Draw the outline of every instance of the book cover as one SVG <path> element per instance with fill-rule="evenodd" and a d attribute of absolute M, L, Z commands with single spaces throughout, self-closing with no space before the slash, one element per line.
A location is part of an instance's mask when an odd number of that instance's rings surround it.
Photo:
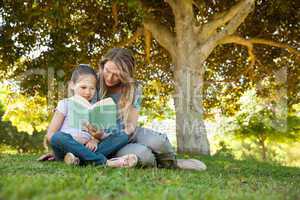
<path fill-rule="evenodd" d="M 68 103 L 69 121 L 69 126 L 73 128 L 84 129 L 83 124 L 87 122 L 91 124 L 99 130 L 102 129 L 102 130 L 116 127 L 117 117 L 117 106 L 112 98 L 106 98 L 99 101 L 94 104 L 92 104 L 81 96 L 74 96 L 69 99 Z"/>

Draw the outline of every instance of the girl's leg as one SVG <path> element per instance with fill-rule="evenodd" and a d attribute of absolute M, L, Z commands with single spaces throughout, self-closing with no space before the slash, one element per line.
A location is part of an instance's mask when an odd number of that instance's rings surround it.
<path fill-rule="evenodd" d="M 152 131 L 154 130 L 138 127 L 137 127 L 135 132 L 132 138 L 132 142 L 135 143 L 142 144 L 146 146 L 152 150 L 156 157 L 156 159 L 158 167 L 161 167 L 172 168 L 176 167 L 176 156 L 175 152 L 166 135 L 158 132 Z"/>
<path fill-rule="evenodd" d="M 103 154 L 99 153 L 96 154 L 88 149 L 83 145 L 74 140 L 71 135 L 61 132 L 56 132 L 52 137 L 50 143 L 51 146 L 54 152 L 56 157 L 61 160 L 63 159 L 66 153 L 70 152 L 72 153 L 80 159 L 82 165 L 83 164 L 88 164 L 92 163 L 96 165 L 101 165 L 105 164 L 107 160 L 105 156 Z"/>
<path fill-rule="evenodd" d="M 128 143 L 128 135 L 125 133 L 121 131 L 114 130 L 113 133 L 98 144 L 98 147 L 95 153 L 98 154 L 100 154 L 106 156 L 106 157 L 115 153 L 124 146 Z"/>

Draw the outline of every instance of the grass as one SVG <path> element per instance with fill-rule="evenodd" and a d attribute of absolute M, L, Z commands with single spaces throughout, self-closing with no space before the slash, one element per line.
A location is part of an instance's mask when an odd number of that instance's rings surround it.
<path fill-rule="evenodd" d="M 169 200 L 181 199 L 270 199 L 274 200 L 279 199 L 300 199 L 300 168 L 296 168 L 279 166 L 249 160 L 243 161 L 239 161 L 221 157 L 199 157 L 208 165 L 208 170 L 203 172 L 162 169 L 125 169 L 97 168 L 92 166 L 84 167 L 79 167 L 67 166 L 59 162 L 47 162 L 41 163 L 34 160 L 38 157 L 34 155 L 6 155 L 0 155 L 0 199 L 6 200 L 11 199 L 34 199 L 38 200 L 45 199 L 56 199 L 73 200 L 77 199 L 90 200 L 123 199 L 171 199 Z"/>

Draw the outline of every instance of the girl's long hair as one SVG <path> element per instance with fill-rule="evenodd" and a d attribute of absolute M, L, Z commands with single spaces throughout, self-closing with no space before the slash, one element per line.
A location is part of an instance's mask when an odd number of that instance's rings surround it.
<path fill-rule="evenodd" d="M 117 66 L 120 72 L 119 77 L 122 85 L 121 96 L 118 103 L 119 112 L 119 116 L 126 122 L 127 121 L 130 107 L 133 103 L 134 99 L 135 85 L 135 81 L 133 77 L 135 66 L 135 62 L 134 58 L 132 54 L 128 49 L 122 48 L 113 48 L 106 53 L 103 58 L 100 62 L 99 73 L 99 80 L 100 84 L 99 85 L 100 89 L 99 92 L 99 98 L 103 98 L 108 94 L 108 89 L 105 83 L 103 76 L 103 72 L 104 66 L 106 62 L 111 61 Z"/>

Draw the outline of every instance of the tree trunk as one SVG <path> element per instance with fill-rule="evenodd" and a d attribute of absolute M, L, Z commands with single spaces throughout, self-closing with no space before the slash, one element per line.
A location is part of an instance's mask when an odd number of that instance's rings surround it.
<path fill-rule="evenodd" d="M 261 151 L 262 155 L 261 153 L 263 161 L 266 161 L 267 157 L 267 150 L 265 144 L 265 138 L 263 137 L 261 138 L 259 138 L 259 143 L 261 147 Z"/>
<path fill-rule="evenodd" d="M 265 162 L 267 158 L 266 151 L 265 143 L 263 141 L 262 146 L 262 157 Z"/>
<path fill-rule="evenodd" d="M 175 91 L 174 98 L 176 114 L 176 131 L 178 152 L 204 154 L 210 154 L 210 150 L 204 123 L 202 101 L 203 81 L 204 71 L 203 64 L 212 51 L 221 39 L 228 35 L 233 34 L 241 23 L 245 20 L 246 16 L 250 13 L 254 6 L 254 0 L 244 0 L 239 2 L 229 10 L 217 16 L 213 20 L 199 26 L 195 22 L 193 4 L 193 0 L 183 0 L 179 1 L 171 0 L 164 0 L 171 6 L 174 16 L 175 22 L 174 33 L 158 22 L 152 17 L 144 20 L 144 26 L 151 31 L 154 37 L 170 54 L 175 67 L 174 75 L 175 83 Z"/>
<path fill-rule="evenodd" d="M 178 50 L 176 59 L 175 63 L 176 68 L 175 75 L 175 84 L 176 92 L 174 98 L 176 114 L 176 124 L 177 148 L 178 152 L 183 153 L 203 154 L 208 155 L 210 154 L 210 149 L 205 127 L 203 119 L 204 119 L 203 112 L 202 102 L 203 98 L 202 91 L 203 93 L 203 66 L 204 60 L 199 60 L 199 53 L 193 53 L 189 55 L 188 51 L 183 49 L 190 49 L 191 47 L 187 48 L 181 47 L 182 51 Z M 194 42 L 190 41 L 184 44 L 190 44 Z"/>
<path fill-rule="evenodd" d="M 199 86 L 196 93 L 195 89 L 189 83 L 189 78 L 193 78 L 197 77 L 191 74 L 193 73 L 185 73 L 185 78 L 182 77 L 182 79 L 177 85 L 178 90 L 182 90 L 182 97 L 175 97 L 176 123 L 177 148 L 178 152 L 183 153 L 199 153 L 207 155 L 211 154 L 210 153 L 210 149 L 203 118 L 202 97 L 196 97 L 192 95 L 195 92 L 196 95 L 201 95 L 201 90 Z"/>
<path fill-rule="evenodd" d="M 183 153 L 201 154 L 210 155 L 210 149 L 203 118 L 203 108 L 202 104 L 203 96 L 203 79 L 204 73 L 203 64 L 206 58 L 202 56 L 200 45 L 198 41 L 198 35 L 194 32 L 192 24 L 193 21 L 191 1 L 180 1 L 177 6 L 177 12 L 182 14 L 175 15 L 176 31 L 176 48 L 175 55 L 172 59 L 175 66 L 174 81 L 175 79 L 175 90 L 176 92 L 174 98 L 176 114 L 176 125 L 177 147 L 178 152 Z"/>

